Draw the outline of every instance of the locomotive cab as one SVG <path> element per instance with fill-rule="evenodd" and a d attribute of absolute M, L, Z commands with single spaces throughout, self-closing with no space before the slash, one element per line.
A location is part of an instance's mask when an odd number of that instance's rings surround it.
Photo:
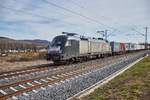
<path fill-rule="evenodd" d="M 47 57 L 47 60 L 51 60 L 55 62 L 68 60 L 69 59 L 76 56 L 79 52 L 78 53 L 79 49 L 78 51 L 79 47 L 79 41 L 74 38 L 71 37 L 73 36 L 61 35 L 60 36 L 56 36 L 52 41 L 51 45 L 49 45 Z"/>
<path fill-rule="evenodd" d="M 63 35 L 59 35 L 61 36 L 57 36 L 53 39 L 51 44 L 50 44 L 48 49 L 47 60 L 54 60 L 52 61 L 57 60 L 61 60 L 61 56 L 63 55 L 61 55 L 64 51 L 65 45 L 67 41 L 67 36 Z"/>

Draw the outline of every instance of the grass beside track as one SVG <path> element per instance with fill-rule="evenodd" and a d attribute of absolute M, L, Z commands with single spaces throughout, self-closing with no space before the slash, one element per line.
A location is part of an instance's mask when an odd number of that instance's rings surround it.
<path fill-rule="evenodd" d="M 82 100 L 150 100 L 150 56 L 147 57 L 129 69 L 122 74 L 118 76 L 112 80 L 110 82 L 95 90 L 94 92 L 87 96 L 82 98 Z"/>

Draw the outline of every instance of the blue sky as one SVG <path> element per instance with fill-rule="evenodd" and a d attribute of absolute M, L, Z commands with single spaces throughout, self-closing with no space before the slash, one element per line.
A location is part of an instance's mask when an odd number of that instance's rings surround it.
<path fill-rule="evenodd" d="M 0 0 L 0 36 L 5 36 L 17 39 L 40 39 L 51 40 L 55 36 L 59 34 L 64 31 L 67 32 L 73 32 L 91 37 L 98 37 L 101 35 L 95 32 L 99 30 L 109 29 L 108 34 L 113 32 L 114 36 L 109 37 L 109 40 L 119 41 L 126 42 L 136 42 L 136 43 L 145 41 L 143 37 L 134 31 L 131 29 L 135 29 L 138 31 L 143 33 L 145 32 L 144 27 L 148 25 L 149 29 L 148 32 L 150 32 L 150 5 L 149 7 L 150 1 L 148 0 Z M 68 9 L 72 11 L 78 14 L 74 14 L 70 12 L 54 6 L 47 2 L 51 2 L 57 5 Z M 79 14 L 83 15 L 95 21 L 91 21 L 83 17 L 79 16 Z M 148 41 L 150 42 L 149 34 Z"/>

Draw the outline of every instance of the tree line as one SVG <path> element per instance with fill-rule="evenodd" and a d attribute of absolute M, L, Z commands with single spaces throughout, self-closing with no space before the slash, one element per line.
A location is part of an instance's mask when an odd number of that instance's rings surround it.
<path fill-rule="evenodd" d="M 11 50 L 24 51 L 36 51 L 42 48 L 46 48 L 46 46 L 39 46 L 32 43 L 25 42 L 21 41 L 17 41 L 5 40 L 0 40 L 0 52 L 7 52 Z"/>

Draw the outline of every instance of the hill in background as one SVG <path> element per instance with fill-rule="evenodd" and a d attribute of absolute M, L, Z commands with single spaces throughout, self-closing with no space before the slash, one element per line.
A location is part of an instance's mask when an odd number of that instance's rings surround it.
<path fill-rule="evenodd" d="M 34 39 L 36 40 L 17 40 L 6 37 L 0 37 L 0 51 L 9 50 L 28 50 L 26 49 L 31 50 L 35 50 L 44 48 L 48 48 L 47 47 L 50 42 L 46 40 Z"/>
<path fill-rule="evenodd" d="M 48 45 L 50 42 L 46 40 L 34 39 L 36 40 L 20 40 L 22 41 L 31 43 L 37 45 Z"/>

